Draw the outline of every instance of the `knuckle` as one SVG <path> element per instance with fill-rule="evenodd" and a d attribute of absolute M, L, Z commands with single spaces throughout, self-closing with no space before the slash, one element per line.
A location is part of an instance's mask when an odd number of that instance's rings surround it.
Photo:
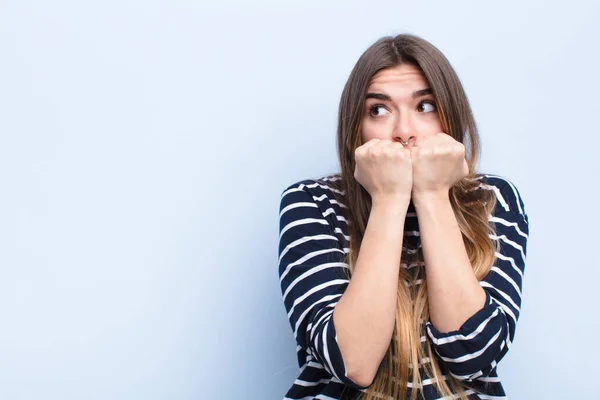
<path fill-rule="evenodd" d="M 378 157 L 381 153 L 381 149 L 378 147 L 373 147 L 368 150 L 368 152 L 369 156 L 373 158 L 374 157 Z"/>

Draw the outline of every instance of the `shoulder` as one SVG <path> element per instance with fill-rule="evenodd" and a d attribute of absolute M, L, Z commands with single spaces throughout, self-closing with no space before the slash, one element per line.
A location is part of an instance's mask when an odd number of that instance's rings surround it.
<path fill-rule="evenodd" d="M 496 196 L 497 202 L 496 209 L 500 212 L 512 212 L 523 215 L 527 219 L 527 214 L 524 201 L 516 184 L 506 177 L 492 174 L 479 174 L 475 179 L 480 182 L 479 187 L 483 189 L 492 190 Z"/>
<path fill-rule="evenodd" d="M 340 175 L 329 175 L 315 179 L 305 179 L 289 185 L 281 192 L 280 209 L 280 219 L 282 224 L 303 220 L 307 221 L 326 222 L 342 244 L 349 240 L 346 214 L 345 193 L 342 188 Z"/>
<path fill-rule="evenodd" d="M 346 193 L 338 187 L 340 186 L 336 183 L 341 179 L 339 175 L 329 175 L 317 178 L 311 178 L 298 181 L 288 185 L 281 192 L 281 199 L 282 203 L 287 203 L 292 202 L 297 199 L 312 197 L 314 201 L 321 201 L 324 199 L 332 200 L 336 198 L 336 196 L 342 196 Z"/>

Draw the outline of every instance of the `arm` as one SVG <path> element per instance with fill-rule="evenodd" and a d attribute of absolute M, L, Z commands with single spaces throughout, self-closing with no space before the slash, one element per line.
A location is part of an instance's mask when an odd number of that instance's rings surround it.
<path fill-rule="evenodd" d="M 500 242 L 500 252 L 496 253 L 497 258 L 490 272 L 479 284 L 483 291 L 484 298 L 478 297 L 482 294 L 472 285 L 473 271 L 471 277 L 465 277 L 464 264 L 454 261 L 462 259 L 464 245 L 458 246 L 459 250 L 454 249 L 454 257 L 443 260 L 438 256 L 446 249 L 441 238 L 431 230 L 431 226 L 425 226 L 428 238 L 422 230 L 423 247 L 436 243 L 434 261 L 431 265 L 426 261 L 427 280 L 430 297 L 431 317 L 427 325 L 427 331 L 435 351 L 453 376 L 463 380 L 472 380 L 489 375 L 508 350 L 514 338 L 517 320 L 520 312 L 522 280 L 525 266 L 526 248 L 529 230 L 527 217 L 522 200 L 513 184 L 503 179 L 493 178 L 494 186 L 487 186 L 495 191 L 499 201 L 490 220 L 496 224 L 497 235 L 491 238 Z M 448 243 L 457 243 L 458 235 L 453 238 L 448 239 Z M 437 293 L 431 293 L 430 278 L 433 284 Z M 450 309 L 447 305 L 458 307 L 454 310 Z M 420 224 L 421 216 L 417 210 Z"/>
<path fill-rule="evenodd" d="M 397 202 L 379 202 L 373 207 L 355 270 L 350 283 L 343 271 L 347 266 L 343 261 L 345 253 L 312 196 L 304 190 L 292 187 L 282 194 L 280 221 L 279 272 L 282 293 L 288 316 L 298 344 L 305 349 L 334 376 L 349 386 L 362 389 L 370 385 L 389 346 L 394 327 L 396 294 L 406 208 L 398 207 Z"/>
<path fill-rule="evenodd" d="M 449 199 L 448 192 L 416 196 L 413 200 L 417 214 L 425 264 L 430 318 L 434 326 L 441 331 L 447 332 L 458 329 L 470 316 L 483 307 L 486 296 L 475 275 L 465 248 L 461 232 Z"/>
<path fill-rule="evenodd" d="M 405 219 L 408 206 L 394 199 L 380 201 L 374 200 L 352 279 L 345 293 L 340 300 L 334 312 L 334 320 L 338 333 L 338 341 L 350 375 L 363 385 L 367 386 L 371 384 L 390 344 L 395 325 L 398 282 Z"/>

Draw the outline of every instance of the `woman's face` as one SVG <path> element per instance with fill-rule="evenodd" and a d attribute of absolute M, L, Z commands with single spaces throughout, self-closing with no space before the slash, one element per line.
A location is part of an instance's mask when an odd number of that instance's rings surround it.
<path fill-rule="evenodd" d="M 362 120 L 361 138 L 363 144 L 374 138 L 396 140 L 409 141 L 409 148 L 413 144 L 414 138 L 426 136 L 442 132 L 442 126 L 437 110 L 437 103 L 426 80 L 418 68 L 409 64 L 402 64 L 395 67 L 384 69 L 374 75 L 368 86 Z"/>

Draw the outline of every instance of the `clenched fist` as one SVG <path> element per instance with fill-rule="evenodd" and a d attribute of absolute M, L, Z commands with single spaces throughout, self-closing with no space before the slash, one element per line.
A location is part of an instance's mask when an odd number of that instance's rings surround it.
<path fill-rule="evenodd" d="M 413 175 L 411 157 L 411 152 L 400 143 L 391 140 L 379 139 L 372 139 L 355 150 L 355 157 L 356 165 L 354 177 L 367 191 L 373 200 L 381 198 L 389 198 L 394 200 L 403 201 L 409 205 L 413 183 Z"/>
<path fill-rule="evenodd" d="M 467 162 L 465 158 L 465 148 L 463 144 L 457 141 L 448 134 L 442 132 L 437 134 L 421 137 L 417 137 L 410 151 L 412 163 L 413 180 L 412 195 L 417 195 L 433 193 L 448 193 L 449 189 L 468 174 L 469 170 Z"/>

